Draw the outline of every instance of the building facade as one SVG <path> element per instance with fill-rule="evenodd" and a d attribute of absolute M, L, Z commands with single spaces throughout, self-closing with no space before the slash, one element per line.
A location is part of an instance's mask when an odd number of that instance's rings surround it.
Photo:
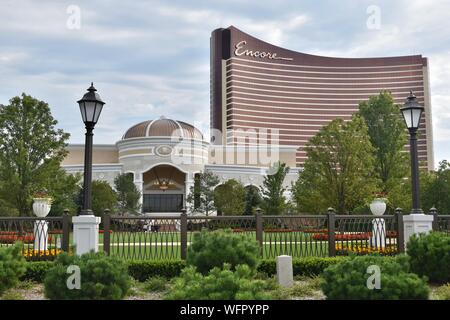
<path fill-rule="evenodd" d="M 131 174 L 134 182 L 141 195 L 142 213 L 179 213 L 182 208 L 187 206 L 186 198 L 194 184 L 196 175 L 208 170 L 219 177 L 220 184 L 230 179 L 236 179 L 246 186 L 261 187 L 265 176 L 271 174 L 275 163 L 286 163 L 290 170 L 284 182 L 287 191 L 296 179 L 306 158 L 303 148 L 309 139 L 318 132 L 320 128 L 336 118 L 347 120 L 358 110 L 358 103 L 378 94 L 382 90 L 389 90 L 397 103 L 403 103 L 410 90 L 414 91 L 420 103 L 426 107 L 421 122 L 421 135 L 418 141 L 419 159 L 423 167 L 434 169 L 431 123 L 431 111 L 427 59 L 419 55 L 411 56 L 379 58 L 335 58 L 310 55 L 277 47 L 252 37 L 233 27 L 213 31 L 211 38 L 211 107 L 210 111 L 211 129 L 211 141 L 205 141 L 202 132 L 188 123 L 163 117 L 144 121 L 129 128 L 116 143 L 105 145 L 93 145 L 93 179 L 106 181 L 114 186 L 114 178 L 123 173 Z M 83 172 L 84 146 L 73 144 L 68 147 L 69 153 L 62 164 L 68 173 Z M 284 196 L 290 197 L 289 190 Z"/>
<path fill-rule="evenodd" d="M 299 169 L 295 167 L 295 149 L 286 147 L 254 147 L 236 148 L 228 146 L 211 146 L 209 142 L 205 140 L 202 133 L 195 127 L 185 122 L 160 117 L 159 119 L 144 121 L 133 126 L 126 131 L 120 140 L 114 144 L 106 145 L 93 145 L 93 180 L 104 180 L 114 187 L 114 180 L 119 174 L 126 173 L 131 174 L 136 187 L 141 193 L 141 205 L 143 213 L 174 213 L 178 214 L 183 207 L 188 207 L 186 199 L 194 183 L 196 175 L 207 170 L 217 175 L 220 181 L 216 187 L 230 179 L 234 179 L 241 182 L 245 187 L 252 186 L 261 186 L 265 176 L 271 173 L 274 164 L 280 161 L 291 167 L 283 185 L 288 189 L 298 176 Z M 75 174 L 84 170 L 84 145 L 72 145 L 68 146 L 69 154 L 64 160 L 62 165 L 67 172 Z M 284 196 L 290 197 L 289 190 Z"/>
<path fill-rule="evenodd" d="M 318 132 L 320 128 L 336 118 L 349 120 L 352 114 L 358 110 L 358 104 L 383 90 L 387 90 L 391 92 L 396 103 L 403 104 L 411 89 L 425 108 L 420 127 L 421 134 L 418 140 L 418 149 L 420 165 L 429 169 L 434 169 L 430 95 L 427 58 L 420 55 L 376 58 L 337 58 L 311 55 L 293 51 L 272 45 L 249 35 L 232 26 L 225 29 L 217 29 L 211 33 L 211 99 L 210 114 L 213 143 L 232 145 L 238 143 L 259 144 L 259 135 L 268 136 L 270 141 L 278 145 L 296 147 L 296 165 L 301 167 L 307 158 L 303 148 L 309 139 Z"/>

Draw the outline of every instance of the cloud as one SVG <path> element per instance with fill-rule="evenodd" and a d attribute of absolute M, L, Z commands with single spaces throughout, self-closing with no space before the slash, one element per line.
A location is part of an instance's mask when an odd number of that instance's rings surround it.
<path fill-rule="evenodd" d="M 359 57 L 422 54 L 429 58 L 435 141 L 436 160 L 450 159 L 449 111 L 450 95 L 448 87 L 450 80 L 450 47 L 446 39 L 450 39 L 450 22 L 447 18 L 450 3 L 446 1 L 373 1 L 298 1 L 292 0 L 245 2 L 236 0 L 222 1 L 190 1 L 174 0 L 169 2 L 160 0 L 123 2 L 99 1 L 3 0 L 0 7 L 0 103 L 5 103 L 13 96 L 26 92 L 49 103 L 61 127 L 72 133 L 71 142 L 83 142 L 83 128 L 76 102 L 83 94 L 91 81 L 95 82 L 101 96 L 107 103 L 96 130 L 95 143 L 114 143 L 127 128 L 138 122 L 164 115 L 192 123 L 200 128 L 207 137 L 209 129 L 209 39 L 212 29 L 232 25 L 265 41 L 293 50 L 314 54 L 345 57 Z M 380 7 L 381 23 L 379 31 L 367 29 L 367 7 L 373 4 Z M 80 29 L 67 29 L 68 5 L 77 5 L 80 9 Z"/>

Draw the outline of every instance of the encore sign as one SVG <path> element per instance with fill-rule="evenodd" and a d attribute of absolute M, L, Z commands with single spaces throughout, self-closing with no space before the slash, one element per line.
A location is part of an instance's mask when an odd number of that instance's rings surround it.
<path fill-rule="evenodd" d="M 275 53 L 260 51 L 256 51 L 245 49 L 244 48 L 247 42 L 244 40 L 236 44 L 234 54 L 237 56 L 243 56 L 241 55 L 250 56 L 256 58 L 266 58 L 276 60 L 286 60 L 290 61 L 294 59 L 292 58 L 280 57 Z"/>

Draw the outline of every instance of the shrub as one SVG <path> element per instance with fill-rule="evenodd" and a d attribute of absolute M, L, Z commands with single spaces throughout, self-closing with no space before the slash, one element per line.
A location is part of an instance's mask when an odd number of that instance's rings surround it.
<path fill-rule="evenodd" d="M 185 261 L 180 260 L 176 260 L 170 261 L 128 261 L 128 271 L 131 276 L 135 279 L 142 282 L 149 278 L 159 276 L 167 278 L 171 278 L 176 277 L 180 275 L 182 270 L 186 265 Z"/>
<path fill-rule="evenodd" d="M 259 261 L 260 248 L 257 241 L 249 238 L 244 235 L 234 233 L 230 230 L 215 230 L 217 231 L 203 232 L 194 234 L 193 244 L 188 249 L 187 261 L 188 265 L 194 265 L 200 273 L 205 274 L 215 267 L 221 268 L 224 263 L 230 264 L 232 270 L 239 264 L 247 264 L 251 270 L 255 271 Z"/>
<path fill-rule="evenodd" d="M 323 274 L 324 282 L 322 285 L 322 290 L 328 299 L 351 299 L 374 300 L 423 299 L 427 299 L 429 294 L 429 289 L 425 279 L 421 278 L 415 274 L 409 272 L 409 266 L 407 257 L 403 256 L 392 258 L 377 256 L 353 256 L 327 268 Z M 367 273 L 367 268 L 373 264 L 379 267 L 381 272 L 380 279 L 380 289 L 369 289 L 367 285 L 371 273 Z"/>
<path fill-rule="evenodd" d="M 256 300 L 269 299 L 272 297 L 267 293 L 265 293 L 266 285 L 263 280 L 252 280 L 253 270 L 246 265 L 237 265 L 233 273 L 229 264 L 225 264 L 222 269 L 216 267 L 211 270 L 208 275 L 204 275 L 196 271 L 194 266 L 187 267 L 182 272 L 181 277 L 175 279 L 173 288 L 165 298 L 171 300 Z"/>
<path fill-rule="evenodd" d="M 14 287 L 18 283 L 19 279 L 25 272 L 25 268 L 26 262 L 22 254 L 22 249 L 21 244 L 16 244 L 16 245 L 4 248 L 0 248 L 0 295 L 4 293 L 8 289 Z"/>
<path fill-rule="evenodd" d="M 135 279 L 141 282 L 145 281 L 149 278 L 161 276 L 168 279 L 180 276 L 181 272 L 186 266 L 186 262 L 182 260 L 152 261 L 143 260 L 127 261 L 129 274 Z M 303 258 L 293 258 L 293 271 L 295 276 L 308 276 L 308 277 L 320 275 L 327 267 L 345 259 L 345 257 L 307 257 Z M 258 264 L 257 271 L 259 273 L 258 278 L 263 279 L 276 274 L 276 263 L 275 259 L 264 259 Z M 33 276 L 28 278 L 33 280 Z"/>
<path fill-rule="evenodd" d="M 426 235 L 422 234 L 411 237 L 408 244 L 407 253 L 410 257 L 411 270 L 419 275 L 425 275 L 432 281 L 443 283 L 450 282 L 450 236 L 437 232 L 432 232 Z"/>
<path fill-rule="evenodd" d="M 61 254 L 56 260 L 53 268 L 48 271 L 44 281 L 45 290 L 45 294 L 49 299 L 72 300 L 83 300 L 87 299 L 94 300 L 116 300 L 121 299 L 125 296 L 129 289 L 131 284 L 127 269 L 126 263 L 115 257 L 108 257 L 102 252 L 97 253 L 89 253 L 79 256 L 70 256 L 66 253 Z M 80 267 L 80 289 L 68 289 L 67 284 L 68 277 L 72 275 L 66 271 L 72 265 Z"/>
<path fill-rule="evenodd" d="M 20 279 L 21 281 L 25 281 L 27 280 L 42 283 L 47 273 L 54 265 L 52 261 L 37 261 L 35 262 L 28 262 L 26 265 L 26 270 L 25 272 Z"/>
<path fill-rule="evenodd" d="M 434 294 L 435 298 L 438 300 L 450 300 L 450 283 L 446 283 L 448 284 L 441 286 L 438 288 L 436 290 Z"/>
<path fill-rule="evenodd" d="M 302 258 L 293 258 L 293 271 L 294 275 L 299 276 L 316 276 L 321 274 L 328 266 L 336 264 L 341 261 L 347 258 L 344 257 L 306 257 Z M 258 267 L 258 271 L 266 274 L 270 276 L 276 274 L 276 259 L 265 259 L 261 261 Z"/>
<path fill-rule="evenodd" d="M 152 277 L 147 279 L 144 284 L 144 288 L 148 291 L 155 292 L 161 292 L 166 290 L 167 286 L 167 279 L 162 277 L 156 276 L 158 277 Z"/>

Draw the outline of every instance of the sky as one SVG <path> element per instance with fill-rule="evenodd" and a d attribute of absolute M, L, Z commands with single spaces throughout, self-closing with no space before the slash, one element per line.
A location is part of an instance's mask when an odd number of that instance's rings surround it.
<path fill-rule="evenodd" d="M 0 0 L 0 104 L 7 104 L 10 99 L 24 92 L 49 103 L 53 115 L 58 121 L 58 126 L 71 134 L 70 143 L 84 143 L 84 127 L 76 101 L 80 99 L 92 81 L 106 104 L 95 130 L 94 143 L 116 143 L 127 129 L 136 123 L 158 117 L 162 115 L 191 123 L 208 135 L 209 129 L 209 37 L 214 29 L 231 25 L 267 42 L 292 50 L 313 54 L 338 57 L 371 57 L 421 54 L 429 59 L 435 163 L 450 157 L 450 1 L 430 0 L 364 1 L 345 0 L 335 1 L 301 1 L 297 0 L 257 1 L 198 1 L 123 1 L 101 0 L 96 1 Z"/>

